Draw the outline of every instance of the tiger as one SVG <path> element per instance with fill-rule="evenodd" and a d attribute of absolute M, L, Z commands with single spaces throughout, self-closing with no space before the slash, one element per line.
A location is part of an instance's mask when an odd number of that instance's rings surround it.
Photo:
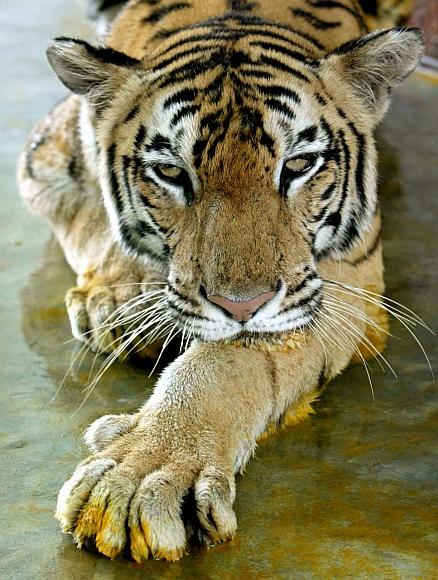
<path fill-rule="evenodd" d="M 127 551 L 137 563 L 151 558 L 175 561 L 187 553 L 190 545 L 211 546 L 234 538 L 238 527 L 233 507 L 236 494 L 235 476 L 243 471 L 261 439 L 308 416 L 321 389 L 351 363 L 380 356 L 385 346 L 390 308 L 384 297 L 380 210 L 376 191 L 377 157 L 373 133 L 388 108 L 391 89 L 414 71 L 424 48 L 420 30 L 401 27 L 369 31 L 358 0 L 131 0 L 90 3 L 91 12 L 110 8 L 116 13 L 100 45 L 65 37 L 56 38 L 46 50 L 50 64 L 70 93 L 35 128 L 19 159 L 18 177 L 21 195 L 30 210 L 47 219 L 78 282 L 65 296 L 73 336 L 112 357 L 131 349 L 150 359 L 159 358 L 164 346 L 181 335 L 182 352 L 159 374 L 153 394 L 136 413 L 103 416 L 86 429 L 85 440 L 92 454 L 79 465 L 59 493 L 56 515 L 63 531 L 71 534 L 78 547 L 91 545 L 111 559 Z"/>

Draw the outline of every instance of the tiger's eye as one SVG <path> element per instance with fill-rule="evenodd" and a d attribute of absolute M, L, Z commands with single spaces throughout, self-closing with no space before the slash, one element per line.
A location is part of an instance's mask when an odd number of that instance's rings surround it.
<path fill-rule="evenodd" d="M 174 166 L 175 165 L 159 164 L 158 168 L 161 174 L 166 177 L 173 179 L 177 179 L 178 178 L 182 175 L 183 171 L 180 167 Z"/>
<path fill-rule="evenodd" d="M 311 167 L 313 163 L 311 159 L 304 157 L 299 157 L 292 159 L 288 160 L 285 165 L 287 169 L 293 172 L 302 172 Z"/>

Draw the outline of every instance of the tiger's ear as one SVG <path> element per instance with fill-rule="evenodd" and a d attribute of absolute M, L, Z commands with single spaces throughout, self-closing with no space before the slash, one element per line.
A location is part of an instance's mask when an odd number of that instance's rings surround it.
<path fill-rule="evenodd" d="M 417 28 L 395 28 L 386 30 L 374 32 L 358 39 L 345 43 L 324 58 L 321 62 L 323 76 L 336 82 L 342 79 L 348 82 L 358 97 L 362 99 L 367 109 L 380 120 L 386 110 L 388 103 L 388 95 L 391 87 L 399 83 L 413 71 L 421 58 L 424 47 L 421 31 Z"/>
<path fill-rule="evenodd" d="M 47 50 L 47 56 L 51 66 L 63 84 L 73 92 L 80 95 L 87 95 L 91 101 L 100 102 L 110 98 L 113 94 L 116 87 L 122 83 L 132 69 L 140 65 L 141 61 L 132 58 L 122 53 L 109 48 L 95 47 L 84 41 L 63 37 L 55 39 L 49 46 Z"/>

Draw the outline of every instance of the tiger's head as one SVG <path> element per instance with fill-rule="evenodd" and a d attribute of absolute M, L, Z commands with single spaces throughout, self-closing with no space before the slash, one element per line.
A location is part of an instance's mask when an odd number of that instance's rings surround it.
<path fill-rule="evenodd" d="M 376 156 L 372 132 L 386 110 L 390 88 L 414 70 L 422 51 L 421 35 L 417 29 L 393 29 L 370 34 L 319 56 L 297 42 L 296 35 L 284 29 L 264 35 L 239 32 L 237 28 L 219 35 L 198 27 L 182 31 L 162 43 L 157 51 L 140 61 L 110 49 L 94 47 L 82 41 L 59 38 L 48 49 L 49 60 L 64 85 L 84 97 L 82 128 L 83 139 L 91 142 L 89 165 L 98 176 L 113 229 L 124 248 L 161 271 L 167 278 L 167 305 L 181 325 L 190 325 L 196 335 L 207 340 L 224 340 L 244 334 L 287 333 L 311 324 L 321 304 L 323 283 L 318 273 L 319 261 L 347 255 L 368 229 L 376 212 Z"/>

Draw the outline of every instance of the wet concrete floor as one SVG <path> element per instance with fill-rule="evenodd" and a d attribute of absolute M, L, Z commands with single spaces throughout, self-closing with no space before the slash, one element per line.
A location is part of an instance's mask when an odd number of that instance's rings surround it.
<path fill-rule="evenodd" d="M 79 4 L 65 0 L 41 0 L 37 3 L 0 0 L 0 45 L 3 79 L 0 85 L 0 183 L 2 207 L 0 214 L 0 285 L 1 491 L 0 578 L 38 578 L 74 579 L 127 578 L 438 578 L 438 393 L 420 348 L 400 325 L 394 323 L 386 354 L 397 373 L 398 380 L 372 363 L 375 403 L 363 368 L 353 366 L 328 387 L 317 406 L 317 414 L 302 424 L 261 444 L 244 477 L 238 479 L 237 513 L 240 529 L 235 541 L 210 550 L 198 550 L 178 563 L 148 562 L 140 567 L 124 559 L 112 562 L 92 553 L 77 550 L 68 537 L 63 537 L 53 517 L 56 495 L 62 483 L 86 452 L 79 437 L 85 426 L 102 414 L 136 409 L 154 386 L 144 369 L 122 362 L 106 374 L 89 400 L 73 417 L 83 398 L 93 357 L 85 357 L 82 366 L 71 374 L 55 400 L 51 401 L 78 348 L 72 341 L 63 303 L 64 293 L 75 282 L 44 222 L 26 213 L 17 195 L 14 175 L 16 158 L 31 126 L 65 92 L 45 64 L 44 51 L 48 38 L 59 34 L 86 35 Z M 381 156 L 380 173 L 388 295 L 413 309 L 437 330 L 438 164 L 438 85 L 415 77 L 395 93 L 392 108 L 379 132 Z M 433 364 L 438 360 L 436 338 L 419 328 L 418 335 Z"/>

